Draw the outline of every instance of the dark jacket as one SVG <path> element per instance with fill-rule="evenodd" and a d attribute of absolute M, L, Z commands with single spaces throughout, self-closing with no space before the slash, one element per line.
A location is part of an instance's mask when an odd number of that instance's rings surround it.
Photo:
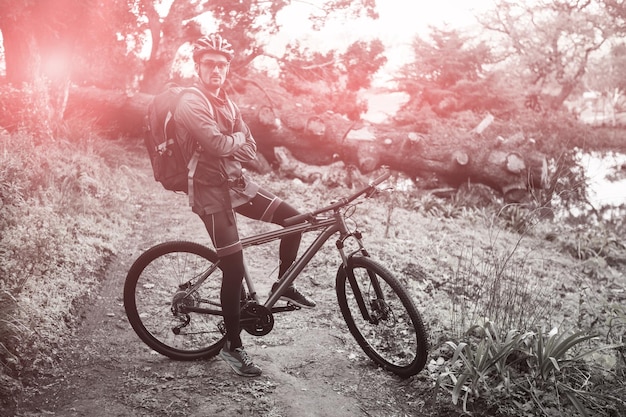
<path fill-rule="evenodd" d="M 258 185 L 243 176 L 241 163 L 256 159 L 256 144 L 237 107 L 228 103 L 226 94 L 221 90 L 218 98 L 210 94 L 198 83 L 196 87 L 203 91 L 205 98 L 192 92 L 185 93 L 181 96 L 174 115 L 177 137 L 183 148 L 188 161 L 196 146 L 200 146 L 202 150 L 194 178 L 193 211 L 201 215 L 214 213 L 240 206 L 252 199 L 258 190 Z M 213 108 L 209 109 L 207 99 Z"/>

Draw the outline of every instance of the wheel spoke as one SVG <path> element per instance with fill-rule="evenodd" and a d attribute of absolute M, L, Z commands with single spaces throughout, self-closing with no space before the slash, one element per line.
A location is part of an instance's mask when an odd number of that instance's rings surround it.
<path fill-rule="evenodd" d="M 407 293 L 394 277 L 383 267 L 368 259 L 359 258 L 354 260 L 351 270 L 355 280 L 347 279 L 345 271 L 339 274 L 337 288 L 340 307 L 351 332 L 368 356 L 380 365 L 402 376 L 408 376 L 419 372 L 425 364 L 427 353 L 425 332 L 420 316 Z M 368 309 L 367 314 L 363 314 L 363 305 Z M 362 297 L 364 303 L 357 302 Z"/>
<path fill-rule="evenodd" d="M 190 312 L 184 308 L 215 308 L 219 303 L 221 280 L 221 272 L 218 268 L 197 290 L 191 290 L 199 277 L 212 265 L 216 258 L 213 252 L 199 245 L 187 242 L 169 242 L 150 249 L 138 259 L 129 272 L 125 288 L 125 306 L 129 320 L 137 333 L 145 343 L 158 352 L 176 359 L 192 359 L 217 353 L 223 336 L 218 326 L 222 316 Z"/>

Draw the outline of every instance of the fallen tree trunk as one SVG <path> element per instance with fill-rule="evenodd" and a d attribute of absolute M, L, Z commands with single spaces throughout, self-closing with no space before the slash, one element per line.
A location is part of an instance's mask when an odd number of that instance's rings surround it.
<path fill-rule="evenodd" d="M 546 156 L 533 149 L 532 144 L 519 138 L 514 140 L 490 139 L 480 134 L 489 120 L 479 126 L 476 131 L 467 133 L 463 138 L 447 141 L 435 140 L 405 127 L 399 128 L 387 125 L 374 125 L 352 122 L 334 113 L 313 114 L 297 107 L 279 112 L 276 108 L 239 103 L 242 114 L 256 139 L 260 151 L 270 162 L 281 163 L 274 151 L 278 147 L 286 147 L 295 159 L 309 165 L 327 165 L 341 160 L 346 166 L 356 166 L 364 175 L 384 165 L 413 177 L 430 178 L 434 175 L 442 181 L 453 186 L 468 182 L 481 183 L 489 186 L 500 192 L 509 200 L 518 200 L 528 193 L 528 188 L 545 188 L 549 176 Z M 147 94 L 137 94 L 130 96 L 123 93 L 93 88 L 74 88 L 67 108 L 97 114 L 103 123 L 131 135 L 141 135 L 142 118 L 152 96 Z M 303 175 L 303 180 L 310 180 L 314 177 Z"/>
<path fill-rule="evenodd" d="M 286 147 L 296 159 L 310 165 L 327 165 L 340 160 L 349 165 L 354 165 L 364 174 L 384 165 L 413 177 L 430 177 L 434 174 L 449 184 L 455 186 L 470 181 L 487 185 L 499 191 L 510 201 L 519 201 L 527 195 L 529 188 L 544 188 L 548 180 L 548 168 L 546 156 L 532 148 L 532 143 L 518 140 L 488 139 L 475 132 L 468 133 L 464 138 L 448 143 L 437 141 L 406 128 L 402 129 L 384 125 L 354 124 L 337 115 L 327 114 L 310 116 L 293 112 L 280 117 L 270 108 L 242 108 L 242 112 L 256 138 L 262 152 L 271 159 L 276 147 Z M 307 170 L 303 170 L 302 180 L 310 177 Z"/>

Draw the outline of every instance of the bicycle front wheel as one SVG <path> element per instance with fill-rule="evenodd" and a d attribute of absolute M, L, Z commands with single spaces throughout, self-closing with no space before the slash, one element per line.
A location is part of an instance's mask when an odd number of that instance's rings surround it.
<path fill-rule="evenodd" d="M 215 267 L 218 258 L 214 251 L 197 243 L 178 241 L 161 243 L 149 249 L 140 256 L 131 267 L 126 278 L 124 290 L 124 307 L 131 326 L 144 343 L 157 352 L 176 360 L 192 360 L 214 356 L 225 342 L 220 328 L 222 324 L 221 307 L 219 302 L 222 277 L 221 269 Z M 206 278 L 198 288 L 194 288 L 198 280 Z"/>
<path fill-rule="evenodd" d="M 366 355 L 383 368 L 402 377 L 408 377 L 419 373 L 425 366 L 428 353 L 428 346 L 425 329 L 420 315 L 407 291 L 387 269 L 371 259 L 355 255 L 349 261 L 348 268 L 339 267 L 336 280 L 336 290 L 341 311 L 351 333 Z"/>

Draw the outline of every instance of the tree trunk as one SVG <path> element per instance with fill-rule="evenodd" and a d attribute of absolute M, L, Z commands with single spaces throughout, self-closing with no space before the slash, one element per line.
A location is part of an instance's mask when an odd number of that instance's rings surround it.
<path fill-rule="evenodd" d="M 435 175 L 433 187 L 442 187 L 441 182 L 455 187 L 468 182 L 485 184 L 500 192 L 509 200 L 518 201 L 528 194 L 528 188 L 544 188 L 548 178 L 547 158 L 543 154 L 533 149 L 532 144 L 520 136 L 505 140 L 488 139 L 474 131 L 461 138 L 449 142 L 437 141 L 409 129 L 383 125 L 356 124 L 334 113 L 310 114 L 303 110 L 293 110 L 279 114 L 276 109 L 265 106 L 255 107 L 240 103 L 239 107 L 257 142 L 259 152 L 271 162 L 280 165 L 293 158 L 306 164 L 315 166 L 326 165 L 341 161 L 347 166 L 355 166 L 361 173 L 366 174 L 382 166 L 403 172 L 409 176 L 430 179 Z M 131 135 L 141 135 L 142 119 L 148 104 L 153 96 L 141 93 L 129 96 L 121 92 L 106 91 L 95 88 L 78 88 L 73 91 L 68 109 L 96 112 L 108 126 L 115 122 L 118 129 Z M 318 177 L 316 169 L 298 169 L 285 169 L 305 181 L 315 181 Z M 275 150 L 280 147 L 288 148 L 289 154 L 278 156 Z M 260 167 L 267 167 L 266 163 L 260 163 Z"/>
<path fill-rule="evenodd" d="M 151 53 L 146 65 L 140 87 L 141 91 L 147 93 L 157 93 L 170 77 L 169 73 L 178 50 L 187 41 L 191 42 L 201 36 L 200 26 L 191 18 L 189 5 L 187 0 L 174 0 L 171 5 L 169 12 L 162 22 L 151 1 L 145 1 L 151 38 L 153 43 Z M 190 9 L 195 14 L 200 14 L 209 10 L 210 2 L 200 5 L 201 9 Z"/>
<path fill-rule="evenodd" d="M 16 86 L 20 86 L 23 82 L 32 81 L 36 72 L 33 57 L 38 56 L 35 46 L 35 40 L 33 34 L 29 32 L 27 26 L 11 22 L 7 22 L 8 17 L 0 17 L 0 29 L 2 32 L 5 60 L 6 68 L 6 81 Z"/>

